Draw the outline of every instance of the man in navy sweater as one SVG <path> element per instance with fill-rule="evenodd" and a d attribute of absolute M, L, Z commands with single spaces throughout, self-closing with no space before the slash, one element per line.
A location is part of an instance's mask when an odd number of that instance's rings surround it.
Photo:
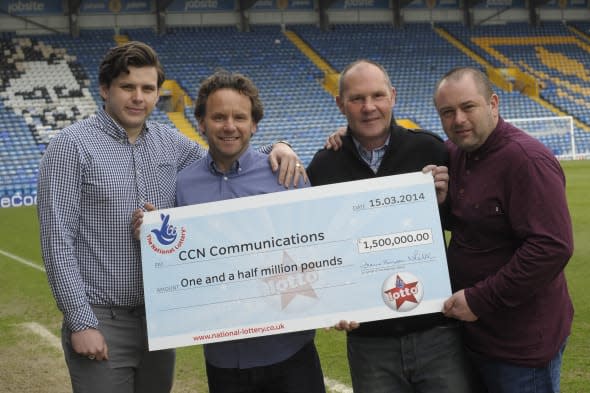
<path fill-rule="evenodd" d="M 307 169 L 310 180 L 314 186 L 418 171 L 434 168 L 433 174 L 440 190 L 439 197 L 442 201 L 446 196 L 447 169 L 439 167 L 447 165 L 448 155 L 442 139 L 427 131 L 411 131 L 397 125 L 392 117 L 396 93 L 384 68 L 379 64 L 366 60 L 359 60 L 348 65 L 341 73 L 338 96 L 335 101 L 348 122 L 347 132 L 342 138 L 342 147 L 337 151 L 324 149 L 317 152 Z M 348 330 L 347 341 L 348 356 L 354 391 L 362 393 L 420 392 L 425 393 L 472 393 L 458 323 L 440 313 L 429 314 L 363 323 L 359 326 L 353 322 L 342 321 L 338 327 Z"/>

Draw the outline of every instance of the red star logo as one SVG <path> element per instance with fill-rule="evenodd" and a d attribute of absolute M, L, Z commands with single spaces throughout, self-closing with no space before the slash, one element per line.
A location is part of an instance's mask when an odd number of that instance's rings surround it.
<path fill-rule="evenodd" d="M 413 290 L 418 284 L 419 282 L 405 283 L 402 278 L 398 275 L 396 278 L 396 286 L 385 291 L 388 296 L 390 300 L 395 300 L 396 304 L 396 308 L 399 309 L 404 302 L 408 301 L 418 303 L 418 302 L 414 295 Z"/>
<path fill-rule="evenodd" d="M 266 282 L 272 287 L 280 290 L 281 298 L 281 309 L 285 309 L 289 304 L 297 295 L 301 295 L 313 298 L 318 298 L 310 282 L 307 282 L 304 275 L 296 270 L 294 272 L 278 274 L 264 279 L 262 280 Z M 283 255 L 282 265 L 292 265 L 296 263 L 284 250 Z"/>

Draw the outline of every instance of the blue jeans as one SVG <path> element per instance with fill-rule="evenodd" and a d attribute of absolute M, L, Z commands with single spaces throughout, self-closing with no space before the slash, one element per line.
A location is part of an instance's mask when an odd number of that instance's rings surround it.
<path fill-rule="evenodd" d="M 397 337 L 365 337 L 349 335 L 347 341 L 349 362 L 354 393 L 474 393 L 471 383 L 472 373 L 466 358 L 458 324 L 451 324 Z"/>
<path fill-rule="evenodd" d="M 563 354 L 566 345 L 565 341 L 561 348 L 556 355 L 545 367 L 533 368 L 514 365 L 509 363 L 488 358 L 469 352 L 469 356 L 478 370 L 483 383 L 486 387 L 488 393 L 559 393 L 560 389 L 560 372 Z"/>

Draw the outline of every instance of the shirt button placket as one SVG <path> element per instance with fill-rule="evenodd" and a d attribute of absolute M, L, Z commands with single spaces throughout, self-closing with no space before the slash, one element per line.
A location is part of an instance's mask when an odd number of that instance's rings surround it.
<path fill-rule="evenodd" d="M 133 161 L 135 172 L 135 178 L 138 202 L 141 207 L 148 201 L 147 191 L 146 193 L 145 177 L 142 170 L 141 148 L 142 148 L 141 144 L 138 140 L 132 147 L 133 157 Z"/>
<path fill-rule="evenodd" d="M 225 174 L 221 176 L 221 182 L 220 189 L 222 198 L 225 199 L 231 198 L 229 188 L 230 190 L 230 183 L 229 185 L 230 180 L 228 176 Z"/>

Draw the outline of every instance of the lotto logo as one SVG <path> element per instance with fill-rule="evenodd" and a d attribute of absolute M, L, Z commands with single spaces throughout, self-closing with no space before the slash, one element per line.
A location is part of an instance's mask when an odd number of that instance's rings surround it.
<path fill-rule="evenodd" d="M 388 277 L 384 282 L 382 286 L 382 296 L 383 300 L 387 306 L 396 311 L 403 312 L 410 311 L 419 305 L 423 297 L 423 290 L 422 283 L 412 274 L 408 272 L 399 272 Z"/>

